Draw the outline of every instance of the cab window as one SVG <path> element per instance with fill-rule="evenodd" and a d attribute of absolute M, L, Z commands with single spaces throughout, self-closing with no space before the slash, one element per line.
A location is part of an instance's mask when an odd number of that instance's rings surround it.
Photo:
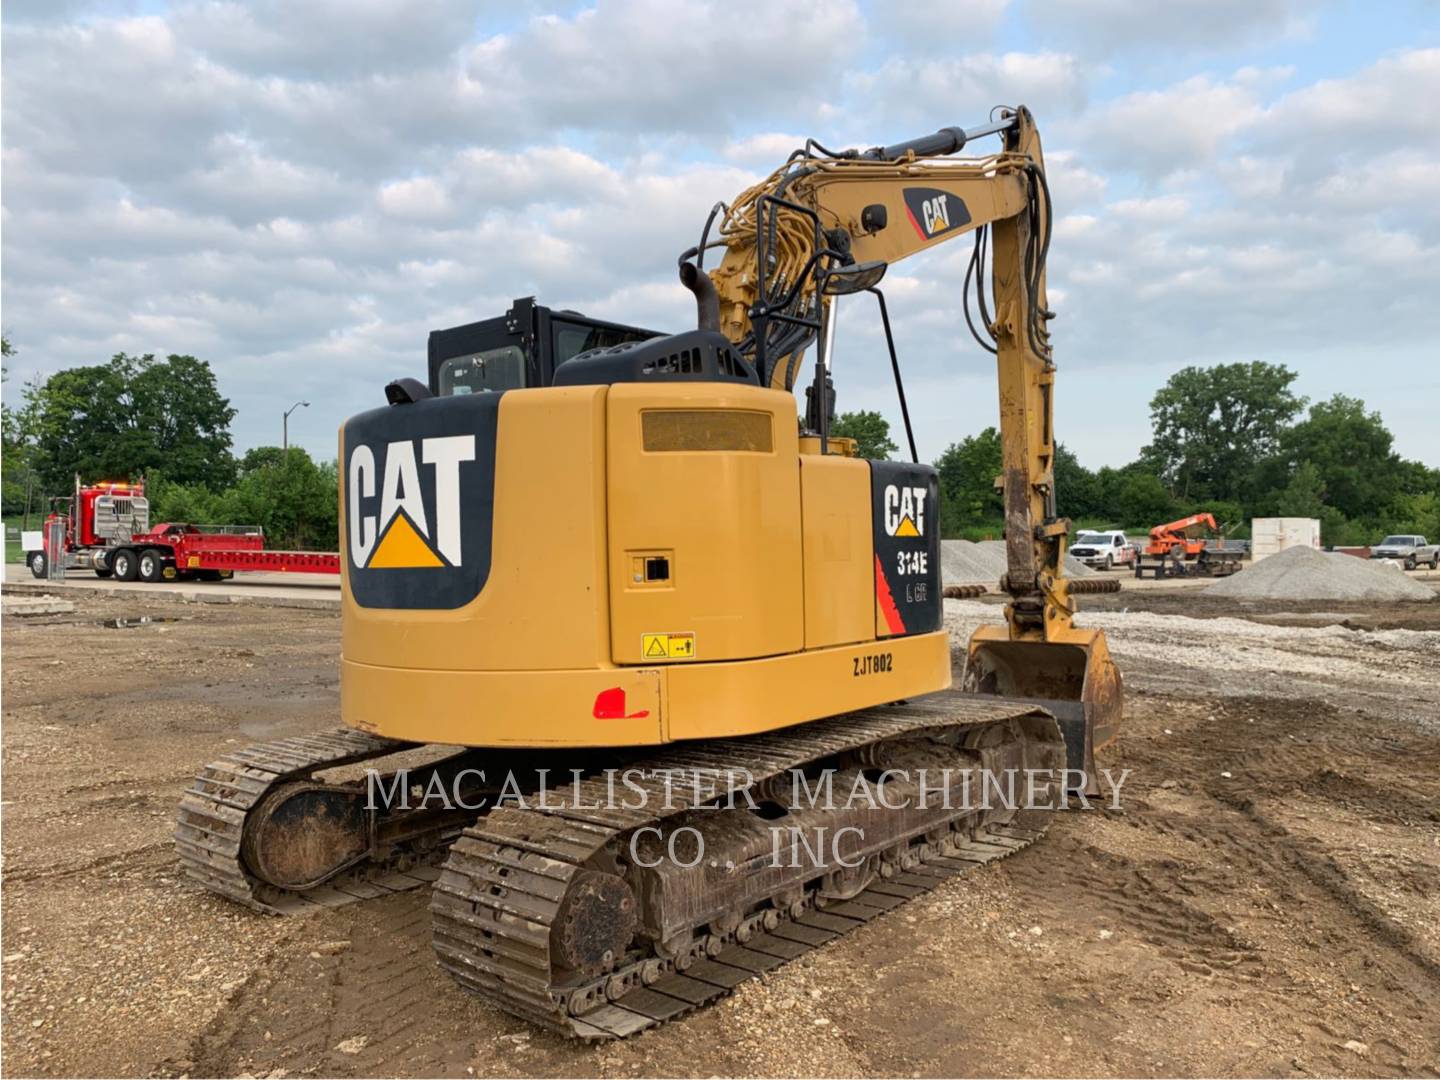
<path fill-rule="evenodd" d="M 553 362 L 556 367 L 580 353 L 598 348 L 607 348 L 630 341 L 646 340 L 656 335 L 647 331 L 597 326 L 571 322 L 558 318 L 552 318 L 553 338 Z"/>
<path fill-rule="evenodd" d="M 518 346 L 508 345 L 467 355 L 449 358 L 443 361 L 439 370 L 439 392 L 441 396 L 461 395 L 485 392 L 496 392 L 524 387 L 526 366 L 524 353 Z"/>

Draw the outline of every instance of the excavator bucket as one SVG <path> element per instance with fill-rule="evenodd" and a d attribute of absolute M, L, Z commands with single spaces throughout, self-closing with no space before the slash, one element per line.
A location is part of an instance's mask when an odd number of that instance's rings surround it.
<path fill-rule="evenodd" d="M 1012 640 L 1006 627 L 987 626 L 976 630 L 970 641 L 962 689 L 972 693 L 994 695 L 1040 705 L 1055 716 L 1065 740 L 1068 770 L 1083 770 L 1086 778 L 1084 792 L 1088 795 L 1099 794 L 1094 753 L 1107 745 L 1117 736 L 1124 702 L 1121 675 L 1111 658 L 1103 631 L 1070 628 L 1056 632 L 1058 637 L 1049 641 Z"/>

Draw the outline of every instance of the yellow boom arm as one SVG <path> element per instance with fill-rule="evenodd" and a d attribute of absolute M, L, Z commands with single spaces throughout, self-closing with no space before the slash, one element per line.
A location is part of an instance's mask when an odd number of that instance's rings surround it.
<path fill-rule="evenodd" d="M 948 156 L 963 146 L 967 134 L 954 128 L 896 147 L 833 154 L 811 144 L 760 184 L 743 193 L 726 211 L 719 229 L 726 253 L 712 275 L 719 300 L 720 330 L 758 361 L 762 376 L 774 388 L 794 389 L 804 350 L 815 333 L 796 318 L 818 328 L 825 318 L 824 273 L 840 265 L 889 264 L 956 238 L 989 229 L 993 307 L 986 322 L 997 360 L 1007 561 L 1005 627 L 982 628 L 971 641 L 967 680 L 975 690 L 1082 705 L 1096 719 L 1096 746 L 1110 740 L 1120 713 L 1120 680 L 1100 632 L 1073 628 L 1072 583 L 1065 579 L 1063 561 L 1069 522 L 1057 517 L 1054 487 L 1054 368 L 1049 343 L 1044 265 L 1051 222 L 1040 137 L 1028 109 L 999 110 L 999 121 L 969 134 L 1001 134 L 1004 148 L 990 156 L 960 159 Z M 983 255 L 978 239 L 974 272 L 983 273 Z"/>

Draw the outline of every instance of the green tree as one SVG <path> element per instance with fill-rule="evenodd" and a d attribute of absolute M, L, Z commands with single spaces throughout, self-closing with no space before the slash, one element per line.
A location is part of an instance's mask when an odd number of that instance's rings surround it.
<path fill-rule="evenodd" d="M 1153 442 L 1142 451 L 1142 458 L 1154 466 L 1182 502 L 1210 498 L 1237 500 L 1243 498 L 1255 463 L 1276 451 L 1285 428 L 1306 403 L 1289 389 L 1297 374 L 1282 365 L 1255 362 L 1216 365 L 1208 368 L 1188 367 L 1174 374 L 1151 400 Z"/>
<path fill-rule="evenodd" d="M 856 439 L 859 457 L 874 460 L 886 460 L 899 449 L 889 435 L 889 423 L 878 411 L 843 412 L 831 425 L 829 434 Z"/>
<path fill-rule="evenodd" d="M 36 419 L 36 467 L 47 488 L 66 488 L 77 471 L 86 479 L 121 478 L 162 471 L 176 484 L 200 483 L 216 488 L 227 486 L 234 474 L 229 425 L 236 412 L 220 394 L 210 364 L 190 356 L 170 355 L 163 362 L 150 353 L 136 358 L 119 353 L 107 364 L 59 371 L 28 394 Z"/>
<path fill-rule="evenodd" d="M 335 462 L 315 463 L 302 448 L 259 447 L 247 453 L 240 466 L 240 476 L 234 485 L 217 493 L 202 485 L 177 483 L 160 473 L 149 480 L 153 520 L 208 525 L 236 525 L 259 526 L 264 530 L 269 548 L 334 551 L 338 544 L 337 472 Z"/>
<path fill-rule="evenodd" d="M 1309 460 L 1300 464 L 1276 500 L 1276 514 L 1286 517 L 1320 518 L 1325 509 L 1324 488 L 1319 469 Z"/>
<path fill-rule="evenodd" d="M 1135 471 L 1125 475 L 1117 494 L 1116 508 L 1123 521 L 1130 525 L 1150 523 L 1160 524 L 1174 519 L 1176 512 L 1175 500 L 1160 479 L 1152 473 Z"/>
<path fill-rule="evenodd" d="M 239 463 L 239 472 L 242 476 L 265 468 L 278 466 L 284 463 L 287 450 L 277 446 L 263 446 L 253 448 L 247 451 Z"/>
<path fill-rule="evenodd" d="M 1290 486 L 1307 466 L 1313 471 L 1315 485 L 1324 502 L 1351 519 L 1376 518 L 1400 495 L 1402 480 L 1423 480 L 1423 465 L 1420 476 L 1405 468 L 1393 447 L 1393 438 L 1377 412 L 1367 412 L 1362 400 L 1338 394 L 1312 406 L 1307 417 L 1282 434 L 1281 455 L 1291 470 Z"/>
<path fill-rule="evenodd" d="M 23 403 L 20 409 L 12 408 L 8 393 L 0 401 L 0 503 L 5 514 L 24 514 L 27 518 L 31 511 L 43 505 L 43 494 L 38 488 L 35 470 L 35 412 L 30 403 L 31 383 L 22 392 Z M 7 337 L 0 335 L 0 382 L 8 383 L 9 369 L 3 362 L 16 354 Z"/>
<path fill-rule="evenodd" d="M 1198 513 L 1210 513 L 1221 527 L 1227 529 L 1229 535 L 1233 536 L 1242 531 L 1247 531 L 1248 520 L 1244 506 L 1236 502 L 1224 500 L 1207 500 L 1194 506 L 1189 512 Z M 1175 517 L 1186 516 L 1187 512 L 1184 507 L 1175 507 Z"/>
<path fill-rule="evenodd" d="M 1001 439 L 996 428 L 990 427 L 951 446 L 935 461 L 939 474 L 942 535 L 955 536 L 964 528 L 1000 521 L 1003 517 L 1003 499 L 993 484 L 1001 471 L 1002 459 Z"/>
<path fill-rule="evenodd" d="M 1415 494 L 1403 494 L 1397 497 L 1390 523 L 1385 531 L 1423 534 L 1430 543 L 1440 543 L 1440 489 Z"/>
<path fill-rule="evenodd" d="M 315 463 L 302 448 L 262 447 L 247 453 L 237 484 L 218 496 L 212 511 L 225 524 L 259 524 L 265 529 L 268 546 L 309 550 L 334 550 L 338 545 L 338 497 L 336 466 L 332 463 Z"/>
<path fill-rule="evenodd" d="M 151 519 L 154 524 L 165 522 L 205 525 L 225 524 L 218 510 L 219 500 L 216 494 L 202 484 L 181 484 L 172 482 L 162 473 L 151 473 L 147 478 L 147 493 L 151 506 Z"/>
<path fill-rule="evenodd" d="M 1099 482 L 1096 475 L 1079 463 L 1078 458 L 1063 444 L 1057 444 L 1053 467 L 1058 515 L 1075 520 L 1105 515 L 1107 511 L 1100 499 Z"/>

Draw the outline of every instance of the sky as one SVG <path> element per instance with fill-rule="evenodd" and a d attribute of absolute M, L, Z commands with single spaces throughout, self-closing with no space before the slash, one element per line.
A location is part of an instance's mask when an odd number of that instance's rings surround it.
<path fill-rule="evenodd" d="M 574 4 L 441 0 L 6 0 L 3 7 L 2 327 L 15 349 L 6 395 L 28 378 L 126 353 L 189 353 L 209 361 L 233 407 L 236 450 L 280 442 L 282 411 L 301 398 L 312 403 L 290 417 L 291 442 L 328 459 L 346 417 L 383 403 L 383 385 L 401 374 L 424 378 L 428 331 L 502 314 L 517 297 L 666 331 L 693 326 L 693 302 L 674 277 L 676 255 L 696 241 L 708 208 L 766 175 L 809 135 L 830 147 L 884 145 L 945 127 L 983 124 L 993 105 L 1029 105 L 1042 131 L 1057 220 L 1048 269 L 1057 378 L 1056 433 L 1090 468 L 1129 462 L 1149 437 L 1149 398 L 1180 367 L 1257 359 L 1290 365 L 1310 400 L 1351 394 L 1382 414 L 1402 454 L 1440 466 L 1440 107 L 1440 1 L 1302 2 L 1298 0 L 603 0 Z M 969 339 L 959 305 L 969 244 L 962 240 L 893 266 L 884 282 L 922 457 L 998 421 L 994 360 Z M 903 437 L 883 339 L 869 306 L 849 301 L 839 320 L 834 368 L 841 410 L 878 408 Z"/>

